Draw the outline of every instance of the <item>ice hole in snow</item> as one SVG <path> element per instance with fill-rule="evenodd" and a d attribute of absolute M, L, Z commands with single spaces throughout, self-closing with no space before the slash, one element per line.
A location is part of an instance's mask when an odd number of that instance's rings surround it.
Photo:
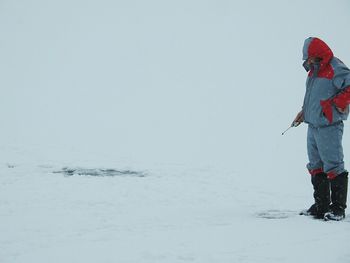
<path fill-rule="evenodd" d="M 96 168 L 73 168 L 65 167 L 61 169 L 63 170 L 55 171 L 53 172 L 56 173 L 60 173 L 65 175 L 66 176 L 93 176 L 104 177 L 109 176 L 107 177 L 119 176 L 124 177 L 122 176 L 135 177 L 145 177 L 146 173 L 141 171 L 127 170 L 108 169 Z"/>

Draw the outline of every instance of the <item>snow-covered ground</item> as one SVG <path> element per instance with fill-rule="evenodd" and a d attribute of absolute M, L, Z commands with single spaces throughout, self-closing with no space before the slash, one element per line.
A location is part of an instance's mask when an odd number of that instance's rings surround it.
<path fill-rule="evenodd" d="M 18 263 L 40 262 L 205 262 L 348 262 L 350 255 L 348 248 L 350 225 L 348 218 L 342 222 L 325 222 L 304 217 L 297 215 L 298 211 L 311 201 L 310 192 L 301 187 L 281 189 L 282 183 L 272 180 L 264 184 L 248 180 L 250 175 L 234 170 L 211 167 L 197 167 L 177 165 L 163 165 L 159 164 L 148 170 L 137 170 L 142 176 L 136 174 L 121 176 L 102 176 L 67 175 L 52 172 L 60 171 L 62 167 L 49 164 L 27 165 L 8 164 L 1 167 L 0 216 L 1 220 L 0 229 L 0 262 Z"/>
<path fill-rule="evenodd" d="M 89 263 L 197 262 L 201 263 L 262 262 L 328 262 L 347 263 L 350 259 L 350 217 L 341 222 L 326 222 L 298 216 L 298 212 L 312 204 L 312 187 L 306 170 L 305 125 L 291 129 L 286 135 L 280 136 L 300 109 L 304 92 L 305 72 L 301 66 L 301 50 L 304 39 L 309 36 L 320 36 L 346 64 L 350 65 L 350 39 L 345 30 L 350 21 L 348 1 L 285 0 L 253 1 L 199 0 L 157 1 L 64 0 L 58 1 L 34 0 L 1 0 L 0 8 L 0 263 L 84 262 Z M 345 161 L 348 168 L 350 137 L 346 122 L 344 138 Z"/>

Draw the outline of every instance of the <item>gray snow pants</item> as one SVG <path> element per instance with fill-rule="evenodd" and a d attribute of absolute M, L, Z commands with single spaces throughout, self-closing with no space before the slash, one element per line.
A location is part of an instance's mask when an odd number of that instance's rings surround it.
<path fill-rule="evenodd" d="M 313 175 L 321 171 L 327 173 L 328 177 L 331 179 L 337 175 L 345 171 L 343 157 L 344 159 L 342 144 L 343 129 L 344 127 L 343 121 L 338 123 L 330 126 L 316 128 L 309 124 L 308 128 L 307 139 L 307 149 L 309 161 L 307 167 L 311 174 Z"/>

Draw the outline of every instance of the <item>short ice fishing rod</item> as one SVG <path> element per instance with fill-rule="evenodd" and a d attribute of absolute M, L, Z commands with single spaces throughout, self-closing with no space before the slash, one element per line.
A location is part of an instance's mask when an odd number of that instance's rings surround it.
<path fill-rule="evenodd" d="M 291 127 L 289 127 L 283 132 L 282 133 L 283 136 L 287 131 L 293 127 L 296 127 L 300 125 L 301 123 L 302 122 L 294 121 L 293 122 L 290 126 Z"/>

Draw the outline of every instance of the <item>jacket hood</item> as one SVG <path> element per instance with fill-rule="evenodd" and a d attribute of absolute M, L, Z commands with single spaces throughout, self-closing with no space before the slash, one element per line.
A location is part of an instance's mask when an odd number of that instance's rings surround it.
<path fill-rule="evenodd" d="M 333 53 L 332 51 L 326 43 L 320 39 L 315 37 L 310 37 L 305 40 L 303 48 L 303 60 L 305 60 L 310 57 L 318 57 L 322 59 L 321 64 L 321 68 L 329 63 L 330 61 L 333 57 Z"/>

